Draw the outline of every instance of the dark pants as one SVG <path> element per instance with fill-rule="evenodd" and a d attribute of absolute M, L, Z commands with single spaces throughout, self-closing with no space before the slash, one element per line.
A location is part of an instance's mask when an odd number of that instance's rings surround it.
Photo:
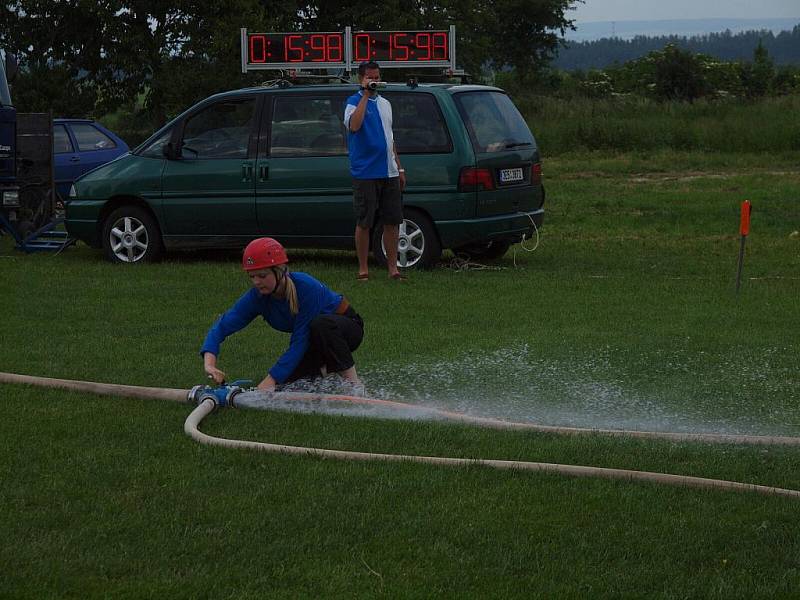
<path fill-rule="evenodd" d="M 328 373 L 333 373 L 343 371 L 354 366 L 352 354 L 359 346 L 363 338 L 364 330 L 363 322 L 360 316 L 350 307 L 343 315 L 335 314 L 320 315 L 313 319 L 310 325 L 310 335 L 309 346 L 305 354 L 296 368 L 286 381 L 290 382 L 303 378 L 317 378 L 321 376 L 321 367 L 325 367 Z"/>
<path fill-rule="evenodd" d="M 403 209 L 402 194 L 399 182 L 399 177 L 380 179 L 353 179 L 354 207 L 358 227 L 370 230 L 376 222 L 376 218 L 380 217 L 380 221 L 385 225 L 400 225 L 403 221 Z"/>

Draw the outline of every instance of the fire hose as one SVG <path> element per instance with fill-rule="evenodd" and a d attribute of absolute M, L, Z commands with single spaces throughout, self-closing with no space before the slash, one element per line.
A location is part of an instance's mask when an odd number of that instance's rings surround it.
<path fill-rule="evenodd" d="M 250 449 L 274 453 L 345 460 L 409 462 L 453 466 L 481 466 L 499 469 L 511 469 L 560 474 L 569 476 L 641 481 L 677 486 L 748 491 L 764 494 L 800 498 L 800 491 L 761 485 L 691 476 L 633 470 L 549 463 L 487 459 L 474 459 L 358 452 L 296 446 L 214 437 L 199 431 L 199 425 L 214 409 L 237 406 L 236 399 L 244 390 L 237 382 L 217 387 L 197 386 L 189 390 L 135 386 L 39 377 L 0 372 L 0 383 L 20 384 L 134 398 L 152 398 L 196 405 L 185 421 L 184 432 L 199 443 L 230 448 Z M 344 403 L 355 405 L 367 405 L 415 411 L 438 419 L 496 429 L 525 430 L 548 433 L 577 435 L 590 434 L 711 443 L 758 444 L 800 446 L 800 437 L 642 431 L 563 427 L 506 421 L 425 407 L 420 407 L 401 402 L 341 395 L 292 392 L 272 392 L 273 396 L 288 402 Z"/>

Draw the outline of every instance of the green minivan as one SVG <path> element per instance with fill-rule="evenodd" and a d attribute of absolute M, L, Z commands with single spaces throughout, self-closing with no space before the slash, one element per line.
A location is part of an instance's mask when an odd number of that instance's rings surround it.
<path fill-rule="evenodd" d="M 346 100 L 356 90 L 352 84 L 283 85 L 249 88 L 217 94 L 202 101 L 178 116 L 131 152 L 84 175 L 73 184 L 66 206 L 66 228 L 70 236 L 103 250 L 111 261 L 129 263 L 156 260 L 164 250 L 243 247 L 256 236 L 272 236 L 289 247 L 352 248 L 355 221 L 343 114 Z M 503 256 L 509 246 L 542 225 L 545 199 L 538 146 L 522 116 L 502 89 L 478 85 L 418 84 L 412 81 L 407 84 L 388 84 L 379 92 L 392 103 L 394 140 L 407 175 L 398 257 L 399 267 L 433 266 L 445 248 L 482 258 Z M 371 247 L 377 260 L 386 262 L 378 227 Z"/>

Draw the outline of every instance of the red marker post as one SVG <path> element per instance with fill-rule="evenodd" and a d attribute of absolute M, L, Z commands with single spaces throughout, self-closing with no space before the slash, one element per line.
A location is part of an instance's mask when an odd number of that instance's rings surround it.
<path fill-rule="evenodd" d="M 736 293 L 738 293 L 740 286 L 746 239 L 749 233 L 750 226 L 751 204 L 749 200 L 744 200 L 741 205 L 740 226 L 740 233 L 741 239 L 738 264 L 736 283 Z"/>

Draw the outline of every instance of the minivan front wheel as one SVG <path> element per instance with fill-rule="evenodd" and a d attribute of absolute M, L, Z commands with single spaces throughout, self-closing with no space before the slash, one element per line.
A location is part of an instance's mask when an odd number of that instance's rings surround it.
<path fill-rule="evenodd" d="M 398 268 L 429 268 L 434 266 L 441 256 L 441 246 L 433 224 L 427 216 L 420 212 L 412 209 L 405 209 L 404 214 L 404 220 L 399 227 L 398 252 Z M 373 254 L 378 263 L 385 265 L 387 261 L 385 249 L 383 242 L 383 226 L 378 223 L 373 232 Z"/>
<path fill-rule="evenodd" d="M 107 258 L 113 262 L 130 263 L 152 262 L 159 258 L 163 249 L 158 225 L 150 213 L 141 207 L 129 205 L 114 210 L 104 221 L 102 237 L 103 245 Z"/>

